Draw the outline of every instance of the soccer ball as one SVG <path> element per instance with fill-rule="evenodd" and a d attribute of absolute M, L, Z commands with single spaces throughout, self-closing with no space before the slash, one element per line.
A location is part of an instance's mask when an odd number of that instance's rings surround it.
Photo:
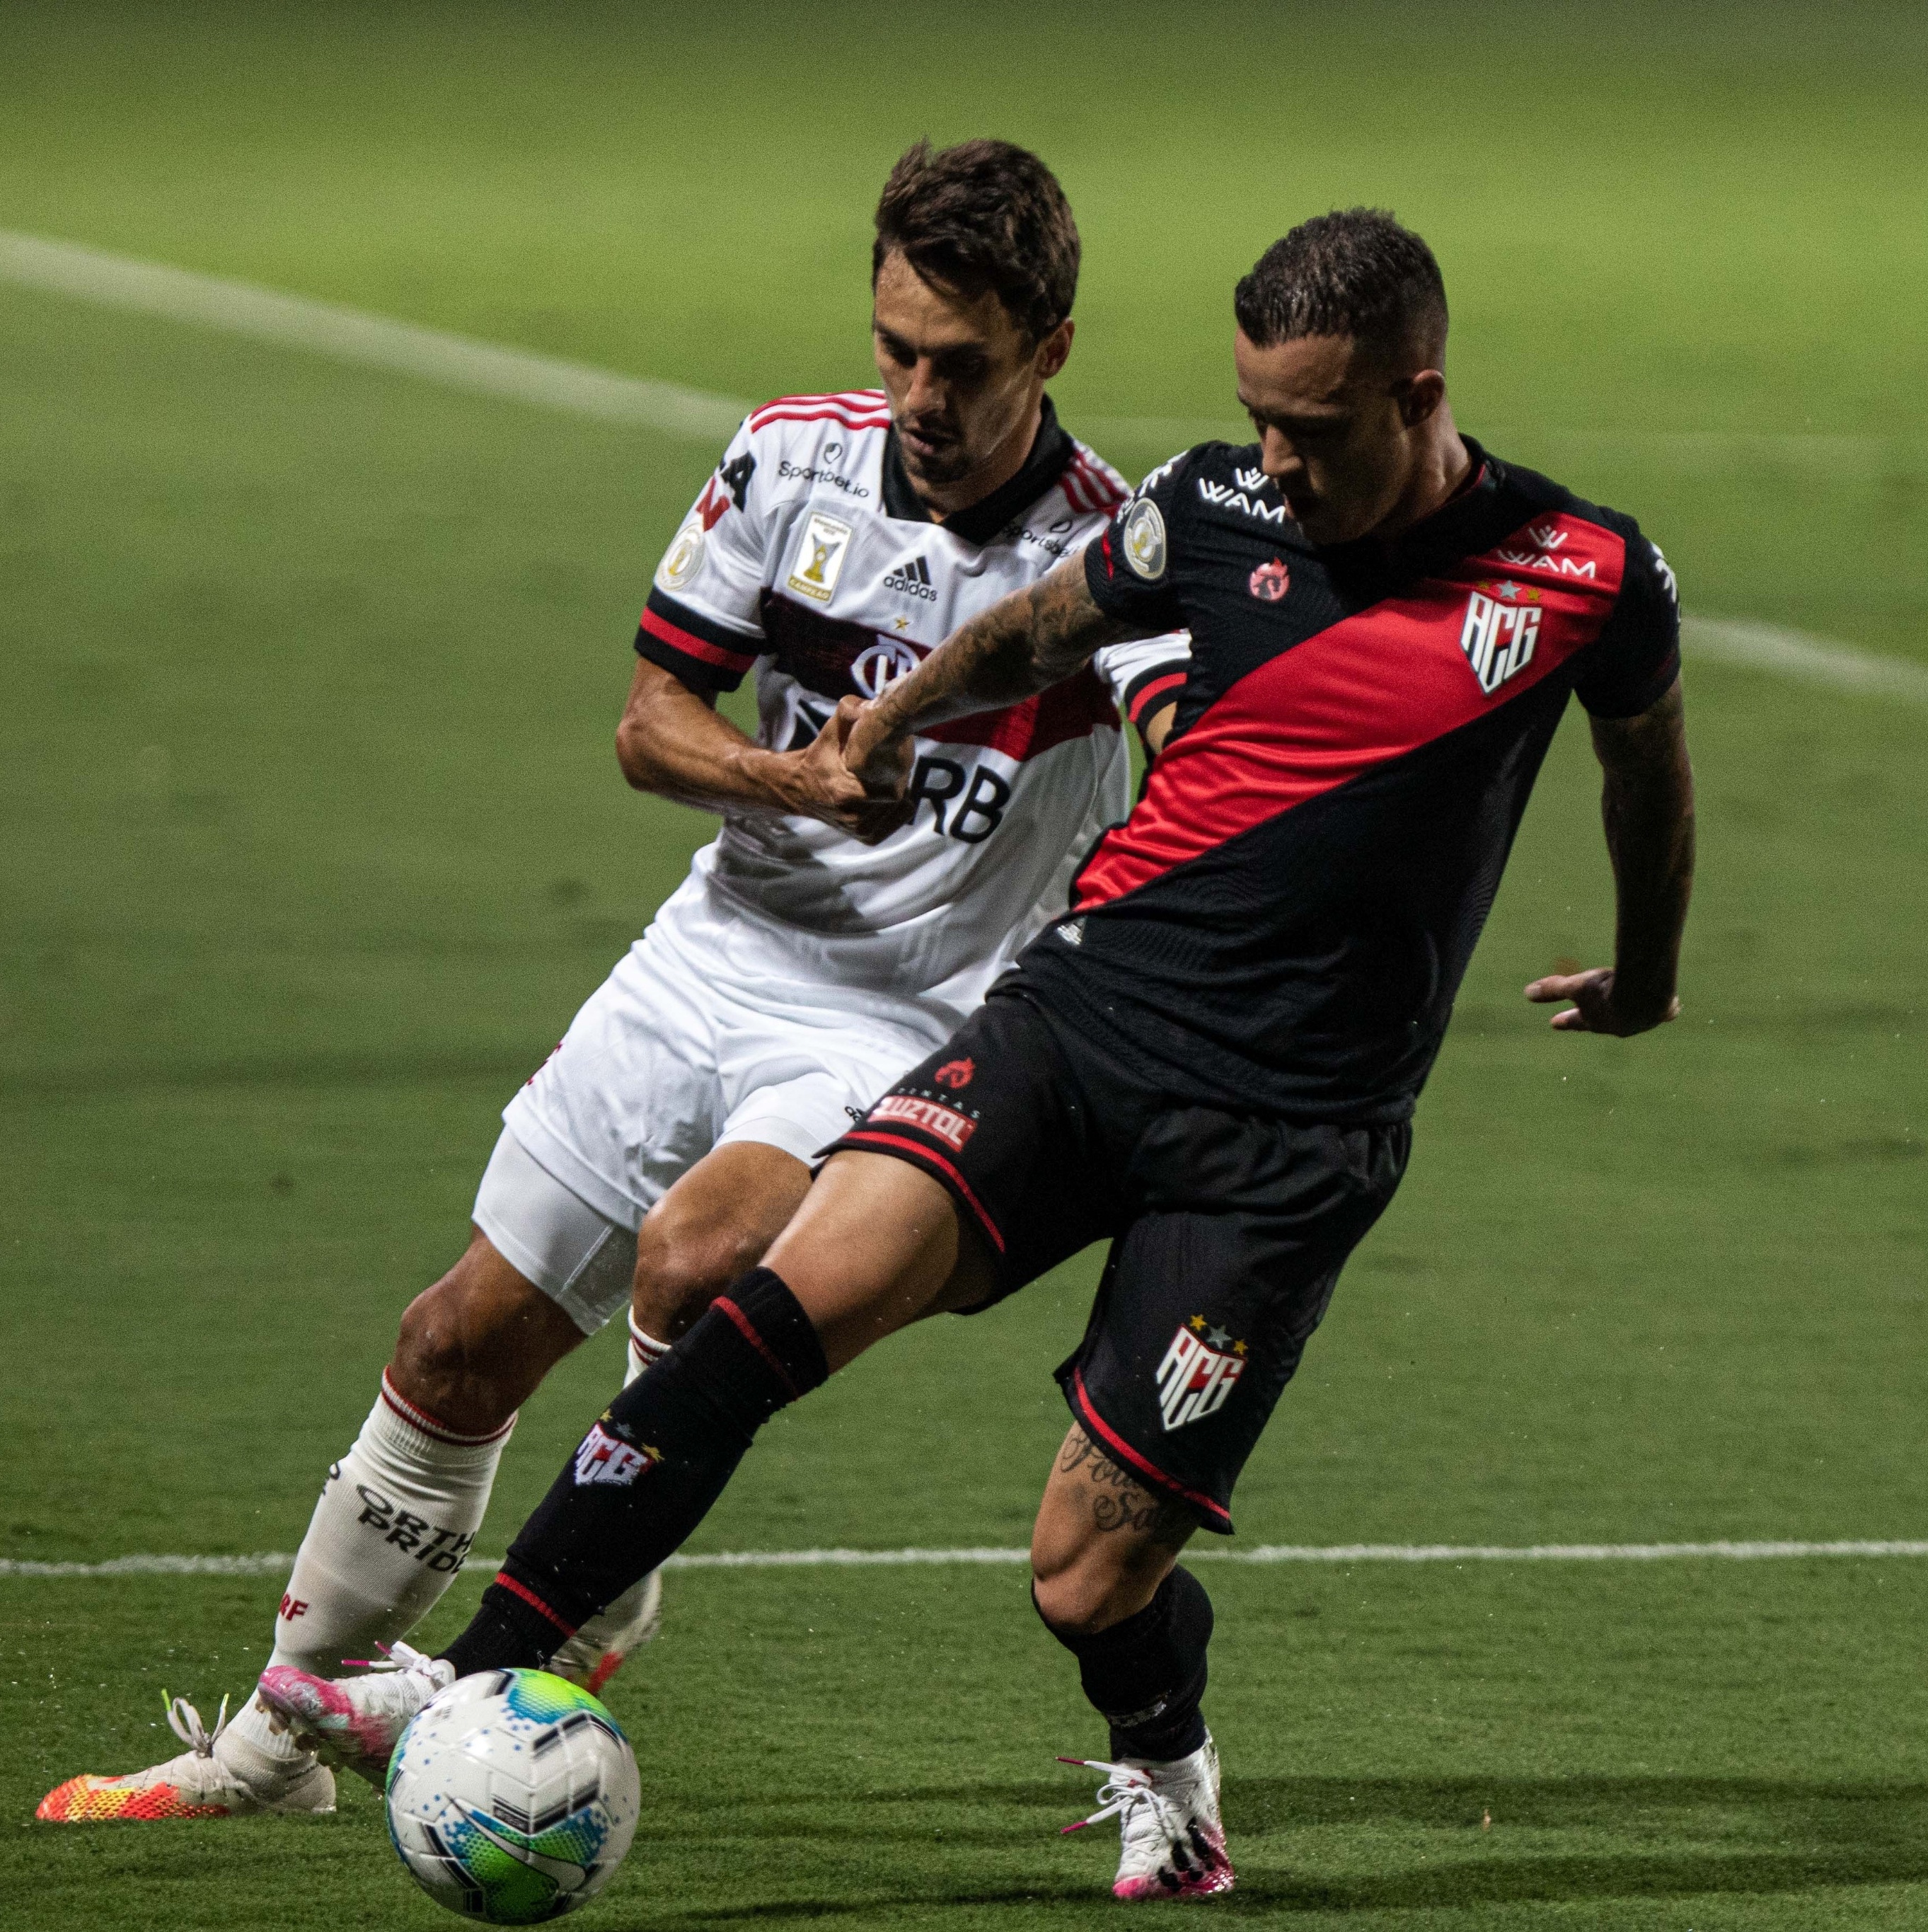
<path fill-rule="evenodd" d="M 640 1788 L 635 1757 L 620 1727 L 595 1696 L 547 1672 L 505 1669 L 463 1677 L 436 1695 L 406 1726 L 390 1760 L 385 1805 L 391 1840 L 406 1869 L 433 1900 L 465 1916 L 493 1924 L 526 1924 L 555 1918 L 598 1894 L 626 1855 L 640 1815 Z"/>

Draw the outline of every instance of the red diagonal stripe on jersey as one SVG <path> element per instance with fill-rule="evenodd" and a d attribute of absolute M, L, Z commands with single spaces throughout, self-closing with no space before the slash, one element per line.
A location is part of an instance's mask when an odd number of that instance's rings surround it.
<path fill-rule="evenodd" d="M 1486 559 L 1471 559 L 1402 597 L 1381 602 L 1280 653 L 1233 685 L 1153 764 L 1144 799 L 1126 823 L 1104 836 L 1074 886 L 1074 908 L 1084 910 L 1117 898 L 1267 820 L 1448 734 L 1528 690 L 1598 634 L 1620 587 L 1625 546 L 1615 533 L 1573 519 L 1599 570 L 1594 579 L 1558 583 L 1535 578 L 1541 620 L 1532 660 L 1488 696 L 1481 688 L 1459 642 L 1468 599 L 1480 585 L 1505 580 Z"/>
<path fill-rule="evenodd" d="M 747 671 L 754 662 L 757 652 L 753 650 L 738 652 L 717 646 L 646 608 L 640 620 L 640 628 L 659 640 L 705 662 L 737 673 Z"/>

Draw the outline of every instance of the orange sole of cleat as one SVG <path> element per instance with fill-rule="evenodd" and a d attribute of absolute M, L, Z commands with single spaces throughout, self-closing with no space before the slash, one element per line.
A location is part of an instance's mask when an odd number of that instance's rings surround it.
<path fill-rule="evenodd" d="M 35 1808 L 34 1818 L 43 1822 L 72 1823 L 153 1822 L 226 1817 L 230 1815 L 226 1806 L 193 1804 L 184 1799 L 174 1786 L 162 1784 L 135 1788 L 115 1786 L 98 1777 L 84 1775 L 69 1779 L 48 1793 Z"/>

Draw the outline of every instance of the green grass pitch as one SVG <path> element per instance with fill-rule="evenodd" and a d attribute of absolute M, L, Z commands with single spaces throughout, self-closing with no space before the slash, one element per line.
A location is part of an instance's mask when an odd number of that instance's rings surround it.
<path fill-rule="evenodd" d="M 1229 283 L 1292 220 L 1338 203 L 1390 204 L 1438 247 L 1455 304 L 1452 384 L 1465 427 L 1643 520 L 1674 562 L 1690 610 L 1783 623 L 1928 664 L 1928 121 L 1919 8 L 1225 5 L 1087 8 L 127 7 L 22 1 L 0 11 L 0 223 L 750 398 L 865 380 L 868 208 L 905 142 L 994 130 L 1037 146 L 1066 180 L 1087 245 L 1078 342 L 1059 404 L 1134 474 L 1230 416 Z M 322 1472 L 364 1414 L 401 1305 L 453 1257 L 500 1106 L 681 873 L 707 822 L 624 790 L 609 749 L 642 587 L 713 452 L 0 286 L 0 1556 L 41 1560 L 292 1548 Z M 1928 1521 L 1922 710 L 1690 662 L 1704 854 L 1679 1025 L 1634 1043 L 1553 1038 L 1518 988 L 1559 957 L 1605 958 L 1611 906 L 1583 728 L 1562 730 L 1422 1112 L 1413 1172 L 1354 1267 L 1239 1496 L 1243 1540 L 1307 1544 L 1911 1538 Z M 1928 1925 L 1927 1564 L 1903 1562 L 1212 1568 L 1215 1724 L 1242 1888 L 1210 1910 L 1321 1928 L 1900 1928 Z M 1102 1742 L 1012 1568 L 681 1574 L 662 1638 L 612 1695 L 640 1750 L 648 1810 L 633 1854 L 585 1930 L 776 1924 L 1049 1928 L 1108 1922 L 1111 1844 L 1057 1838 L 1090 1788 L 1051 1760 Z M 163 1687 L 211 1707 L 262 1660 L 274 1580 L 0 1577 L 0 1926 L 432 1928 L 358 1787 L 327 1822 L 54 1832 L 28 1820 L 52 1783 L 161 1755 Z M 775 1424 L 694 1547 L 1018 1544 L 1063 1414 L 1045 1372 L 1076 1336 L 1096 1270 L 1089 1256 L 976 1323 L 928 1324 Z M 619 1372 L 609 1336 L 584 1347 L 528 1408 L 481 1543 L 499 1550 Z M 465 1578 L 431 1627 L 449 1630 L 479 1587 Z"/>

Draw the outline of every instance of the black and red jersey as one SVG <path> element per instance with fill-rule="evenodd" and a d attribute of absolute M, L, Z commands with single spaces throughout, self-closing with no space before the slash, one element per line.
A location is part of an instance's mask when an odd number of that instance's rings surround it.
<path fill-rule="evenodd" d="M 1671 572 L 1631 518 L 1582 502 L 1556 483 L 1489 456 L 1469 440 L 1473 478 L 1449 503 L 1389 545 L 1374 538 L 1322 550 L 1305 541 L 1252 447 L 1201 445 L 1154 471 L 1084 554 L 1090 590 L 1105 610 L 1145 632 L 1189 629 L 1193 650 L 1172 733 L 1129 820 L 1101 837 L 1075 879 L 1070 913 L 1026 951 L 1015 981 L 1179 1095 L 1301 1118 L 1385 1122 L 1407 1116 L 1435 1058 L 1534 782 L 1570 691 L 1597 716 L 1630 716 L 1655 704 L 1677 676 L 1678 619 Z"/>

